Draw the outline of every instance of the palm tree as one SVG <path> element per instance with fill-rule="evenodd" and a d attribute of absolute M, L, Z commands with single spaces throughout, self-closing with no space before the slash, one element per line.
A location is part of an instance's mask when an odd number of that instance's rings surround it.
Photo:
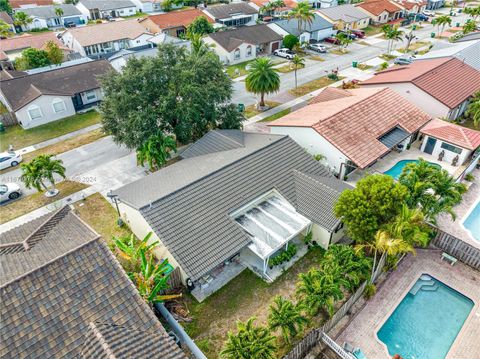
<path fill-rule="evenodd" d="M 405 35 L 404 34 L 404 38 L 407 42 L 405 49 L 405 53 L 408 53 L 409 49 L 410 46 L 413 41 L 417 39 L 417 38 L 413 31 L 409 33 Z"/>
<path fill-rule="evenodd" d="M 0 36 L 1 38 L 5 38 L 9 37 L 13 35 L 10 26 L 5 21 L 1 20 L 0 21 Z"/>
<path fill-rule="evenodd" d="M 339 46 L 342 47 L 346 50 L 346 49 L 350 43 L 351 44 L 353 40 L 349 36 L 344 33 L 337 33 L 335 36 L 335 37 L 339 42 Z"/>
<path fill-rule="evenodd" d="M 306 1 L 301 1 L 303 2 L 298 2 L 295 8 L 291 10 L 288 16 L 288 20 L 294 19 L 297 20 L 298 27 L 298 31 L 301 32 L 306 30 L 307 23 L 310 27 L 315 17 L 315 15 L 311 8 L 309 3 Z"/>
<path fill-rule="evenodd" d="M 448 24 L 450 26 L 452 21 L 451 17 L 447 15 L 444 15 L 440 16 L 435 19 L 434 19 L 436 27 L 437 25 L 438 31 L 437 36 L 440 36 L 440 34 L 442 31 L 443 33 L 445 26 Z M 442 29 L 441 32 L 440 31 L 440 27 Z"/>
<path fill-rule="evenodd" d="M 283 0 L 275 0 L 277 1 L 273 1 L 269 2 L 260 8 L 260 12 L 263 14 L 265 14 L 272 15 L 275 11 L 276 9 L 280 8 L 285 7 L 285 4 Z"/>
<path fill-rule="evenodd" d="M 297 88 L 297 71 L 299 68 L 303 68 L 305 65 L 305 59 L 295 54 L 291 61 L 291 63 L 294 67 L 295 84 L 295 88 Z"/>
<path fill-rule="evenodd" d="M 61 160 L 52 159 L 53 155 L 40 155 L 32 159 L 29 163 L 25 163 L 21 165 L 22 174 L 21 179 L 27 188 L 35 188 L 40 192 L 44 190 L 46 191 L 45 195 L 49 197 L 54 196 L 59 192 L 55 187 L 55 180 L 54 176 L 58 175 L 64 179 L 66 178 L 65 173 L 65 168 L 63 165 Z M 51 185 L 51 190 L 45 185 L 45 181 L 48 181 Z"/>
<path fill-rule="evenodd" d="M 399 30 L 395 27 L 387 24 L 382 27 L 382 30 L 384 33 L 385 38 L 388 40 L 387 49 L 388 54 L 390 54 L 393 49 L 393 43 L 402 39 L 403 31 Z"/>
<path fill-rule="evenodd" d="M 465 113 L 465 115 L 473 120 L 474 126 L 477 126 L 480 122 L 480 92 L 477 92 L 473 97 Z"/>
<path fill-rule="evenodd" d="M 269 58 L 263 57 L 262 58 L 258 58 L 252 62 L 247 76 L 245 82 L 247 91 L 251 92 L 255 94 L 260 94 L 259 108 L 264 108 L 265 106 L 264 95 L 276 92 L 280 89 L 280 78 L 276 69 L 274 69 L 272 61 Z"/>
<path fill-rule="evenodd" d="M 151 171 L 159 168 L 165 164 L 171 157 L 172 152 L 176 152 L 176 142 L 173 136 L 166 136 L 160 132 L 156 135 L 152 136 L 144 143 L 137 149 L 137 159 L 139 163 L 143 166 L 145 162 L 147 162 Z"/>
<path fill-rule="evenodd" d="M 467 20 L 463 26 L 462 31 L 463 34 L 467 34 L 472 32 L 476 30 L 476 23 L 474 20 L 470 19 L 468 20 Z"/>
<path fill-rule="evenodd" d="M 14 16 L 14 25 L 22 27 L 24 27 L 29 24 L 32 23 L 33 19 L 30 16 L 23 12 L 19 11 L 20 12 L 16 12 Z"/>
<path fill-rule="evenodd" d="M 63 16 L 64 12 L 63 9 L 59 8 L 55 8 L 54 10 L 55 14 L 59 17 Z"/>
<path fill-rule="evenodd" d="M 209 49 L 209 46 L 203 41 L 203 37 L 202 34 L 198 33 L 189 33 L 188 32 L 187 37 L 190 41 L 191 45 L 191 50 L 193 54 L 200 57 L 204 55 Z"/>
<path fill-rule="evenodd" d="M 276 296 L 270 306 L 270 312 L 268 318 L 268 322 L 270 329 L 274 331 L 280 328 L 284 339 L 286 343 L 290 343 L 290 338 L 294 338 L 308 322 L 307 318 L 302 315 L 299 308 L 292 303 L 291 301 L 287 300 L 280 296 Z"/>
<path fill-rule="evenodd" d="M 382 262 L 385 256 L 393 256 L 410 252 L 415 253 L 413 246 L 400 238 L 394 238 L 388 231 L 380 230 L 375 234 L 374 241 L 371 243 L 359 244 L 355 247 L 357 251 L 367 250 L 374 253 L 374 257 L 373 262 L 372 271 L 370 279 L 370 283 L 373 283 L 373 277 L 378 268 L 377 269 L 378 264 Z M 381 254 L 380 260 L 377 262 L 378 254 Z"/>
<path fill-rule="evenodd" d="M 244 323 L 237 320 L 237 334 L 233 334 L 230 330 L 228 333 L 228 338 L 223 349 L 220 354 L 223 357 L 229 359 L 274 359 L 276 351 L 275 336 L 271 335 L 271 331 L 267 328 L 254 325 L 255 317 L 251 317 Z"/>
<path fill-rule="evenodd" d="M 476 6 L 478 7 L 468 7 L 464 9 L 464 13 L 470 16 L 475 22 L 478 16 L 479 18 L 480 14 L 480 5 Z"/>
<path fill-rule="evenodd" d="M 394 219 L 389 227 L 389 231 L 394 234 L 397 238 L 400 238 L 412 245 L 418 245 L 424 247 L 428 245 L 429 240 L 430 228 L 425 222 L 425 217 L 420 208 L 415 208 L 411 209 L 404 203 L 398 215 Z"/>

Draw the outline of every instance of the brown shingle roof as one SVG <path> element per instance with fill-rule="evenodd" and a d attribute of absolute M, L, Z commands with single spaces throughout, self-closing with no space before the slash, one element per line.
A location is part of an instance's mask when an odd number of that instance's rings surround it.
<path fill-rule="evenodd" d="M 260 25 L 246 26 L 231 30 L 222 31 L 210 34 L 208 36 L 229 52 L 231 52 L 243 43 L 246 43 L 254 45 L 258 45 L 282 40 L 282 36 L 271 29 L 265 24 L 258 24 Z"/>
<path fill-rule="evenodd" d="M 201 11 L 198 9 L 192 9 L 186 10 L 174 11 L 163 14 L 153 15 L 149 16 L 148 18 L 162 29 L 165 29 L 182 26 L 187 27 L 192 23 L 195 18 L 202 16 L 206 18 L 210 23 L 214 23 L 213 19 L 207 16 Z"/>
<path fill-rule="evenodd" d="M 48 5 L 53 5 L 53 0 L 9 0 L 10 4 L 13 9 L 19 8 L 30 5 L 35 5 L 39 6 Z"/>
<path fill-rule="evenodd" d="M 93 322 L 103 335 L 102 343 L 120 358 L 185 358 L 182 352 L 167 336 L 166 332 L 151 310 L 143 300 L 111 252 L 95 232 L 70 211 L 68 206 L 57 212 L 2 234 L 12 249 L 16 240 L 26 240 L 36 230 L 47 233 L 35 239 L 35 245 L 21 247 L 16 253 L 0 253 L 0 261 L 2 269 L 0 291 L 2 325 L 0 329 L 1 336 L 0 357 L 5 358 L 82 358 L 82 349 L 98 347 L 90 334 Z M 83 358 L 100 358 L 105 356 L 95 355 L 91 356 L 86 353 Z M 117 330 L 111 330 L 114 326 L 119 326 Z M 6 272 L 9 280 L 4 280 Z"/>
<path fill-rule="evenodd" d="M 383 135 L 398 126 L 409 133 L 415 132 L 428 122 L 431 118 L 426 114 L 394 91 L 387 88 L 362 88 L 364 89 L 342 90 L 350 93 L 350 95 L 331 100 L 317 102 L 293 112 L 269 124 L 269 126 L 302 127 L 311 127 L 361 168 L 365 168 L 391 149 L 378 140 Z M 320 97 L 324 97 L 321 92 Z"/>
<path fill-rule="evenodd" d="M 54 95 L 73 96 L 74 94 L 98 88 L 100 87 L 97 77 L 104 74 L 113 69 L 107 60 L 98 60 L 71 66 L 33 74 L 14 78 L 9 80 L 5 80 L 1 82 L 1 91 L 12 108 L 13 111 L 16 111 L 42 95 Z"/>
<path fill-rule="evenodd" d="M 477 149 L 480 145 L 480 131 L 476 131 L 456 124 L 438 119 L 434 119 L 425 126 L 421 131 L 422 133 L 464 148 L 471 150 Z"/>
<path fill-rule="evenodd" d="M 251 15 L 259 13 L 255 8 L 244 2 L 238 2 L 234 3 L 212 6 L 210 6 L 205 9 L 205 11 L 212 15 L 216 19 L 224 19 L 229 18 L 233 15 L 240 14 Z"/>
<path fill-rule="evenodd" d="M 365 10 L 374 15 L 379 15 L 383 12 L 386 11 L 390 13 L 394 13 L 403 10 L 400 6 L 393 3 L 387 0 L 373 0 L 371 1 L 366 1 L 358 4 L 357 6 Z"/>
<path fill-rule="evenodd" d="M 456 58 L 450 57 L 427 60 L 420 60 L 414 61 L 411 65 L 394 67 L 375 74 L 376 75 L 360 84 L 382 84 L 408 82 L 412 83 L 451 109 L 456 107 L 471 96 L 480 89 L 480 72 Z"/>

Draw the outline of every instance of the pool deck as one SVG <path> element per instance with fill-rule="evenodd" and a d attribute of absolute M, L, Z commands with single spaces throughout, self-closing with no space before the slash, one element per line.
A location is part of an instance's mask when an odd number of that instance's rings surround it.
<path fill-rule="evenodd" d="M 341 346 L 345 341 L 361 349 L 368 359 L 390 359 L 386 346 L 378 340 L 376 334 L 404 297 L 412 286 L 423 273 L 428 274 L 470 298 L 474 302 L 474 306 L 446 357 L 448 359 L 465 359 L 480 358 L 479 334 L 480 330 L 480 272 L 459 262 L 453 266 L 446 262 L 441 260 L 441 250 L 433 250 L 421 249 L 417 251 L 417 256 L 408 255 L 399 265 L 397 270 L 390 274 L 388 278 L 378 290 L 376 294 L 354 318 L 342 333 L 335 339 Z"/>
<path fill-rule="evenodd" d="M 441 214 L 437 220 L 438 227 L 445 232 L 451 234 L 475 247 L 480 248 L 480 242 L 472 237 L 470 233 L 463 226 L 463 222 L 468 216 L 473 206 L 480 197 L 480 170 L 477 169 L 472 172 L 475 178 L 472 184 L 464 195 L 461 203 L 454 208 L 454 212 L 456 213 L 456 219 L 454 222 L 448 214 Z"/>

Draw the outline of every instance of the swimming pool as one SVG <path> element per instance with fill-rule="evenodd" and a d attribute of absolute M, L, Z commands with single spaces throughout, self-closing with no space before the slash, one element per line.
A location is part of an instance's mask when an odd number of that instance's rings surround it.
<path fill-rule="evenodd" d="M 417 163 L 420 161 L 418 160 L 399 160 L 393 167 L 383 173 L 392 177 L 396 180 L 399 178 L 405 166 L 410 163 Z M 441 168 L 441 166 L 435 163 L 429 162 L 429 164 L 435 167 Z"/>
<path fill-rule="evenodd" d="M 398 354 L 405 359 L 444 359 L 474 305 L 470 299 L 427 274 L 423 274 L 413 286 L 378 332 L 377 336 L 386 345 L 391 356 Z"/>
<path fill-rule="evenodd" d="M 469 231 L 473 238 L 479 241 L 480 241 L 480 201 L 477 201 L 476 205 L 474 205 L 474 206 L 466 219 L 464 220 L 463 225 L 467 231 Z"/>

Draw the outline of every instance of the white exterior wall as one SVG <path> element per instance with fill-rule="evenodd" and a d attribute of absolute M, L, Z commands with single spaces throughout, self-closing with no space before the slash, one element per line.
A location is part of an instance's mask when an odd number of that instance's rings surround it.
<path fill-rule="evenodd" d="M 95 99 L 88 100 L 85 92 L 80 93 L 80 95 L 82 99 L 83 104 L 85 105 L 99 101 L 101 101 L 103 98 L 103 93 L 101 89 L 94 89 L 96 95 Z"/>
<path fill-rule="evenodd" d="M 130 47 L 137 47 L 142 46 L 149 45 L 149 47 L 153 47 L 152 43 L 148 41 L 148 40 L 152 38 L 154 36 L 151 34 L 146 33 L 142 34 L 138 37 L 134 39 L 129 41 L 130 45 Z"/>
<path fill-rule="evenodd" d="M 32 17 L 32 19 L 33 21 L 25 26 L 21 26 L 24 31 L 29 31 L 33 29 L 37 29 L 48 28 L 47 21 L 46 19 L 36 17 Z"/>
<path fill-rule="evenodd" d="M 119 207 L 122 219 L 125 221 L 137 238 L 142 239 L 149 233 L 151 232 L 152 234 L 150 241 L 150 243 L 157 241 L 159 244 L 154 251 L 155 256 L 159 259 L 163 259 L 168 258 L 169 263 L 175 268 L 180 268 L 183 283 L 186 283 L 187 276 L 183 269 L 178 265 L 178 263 L 166 247 L 152 229 L 146 221 L 139 211 L 123 203 L 119 203 Z"/>
<path fill-rule="evenodd" d="M 325 228 L 314 223 L 313 223 L 311 228 L 312 234 L 312 240 L 318 242 L 316 243 L 326 250 L 328 249 L 329 245 L 333 244 L 337 242 L 342 238 L 344 234 L 344 230 L 343 228 L 337 231 L 336 233 L 327 231 Z"/>
<path fill-rule="evenodd" d="M 80 43 L 74 38 L 72 33 L 69 31 L 67 31 L 62 34 L 61 39 L 65 46 L 70 49 L 76 52 L 80 53 L 80 55 L 85 56 L 87 56 L 86 55 L 85 51 Z"/>
<path fill-rule="evenodd" d="M 457 154 L 441 147 L 442 143 L 445 143 L 462 149 L 462 153 L 458 154 L 459 158 L 457 165 L 458 166 L 462 165 L 465 162 L 472 152 L 471 150 L 465 149 L 451 143 L 438 139 L 437 140 L 435 146 L 431 155 L 437 158 L 440 152 L 444 151 L 443 161 L 452 164 L 452 160 L 457 156 Z M 425 134 L 421 147 L 421 151 L 423 152 L 429 137 L 431 137 Z"/>
<path fill-rule="evenodd" d="M 31 102 L 27 105 L 15 112 L 15 114 L 19 122 L 24 129 L 32 128 L 37 126 L 64 118 L 75 114 L 75 110 L 73 106 L 73 102 L 69 96 L 59 96 L 43 95 Z M 36 106 L 38 106 L 42 114 L 41 118 L 32 121 L 27 110 Z M 65 106 L 65 110 L 57 113 L 55 113 L 52 104 L 55 99 L 60 99 L 64 101 Z"/>
<path fill-rule="evenodd" d="M 320 41 L 328 37 L 332 36 L 334 32 L 333 27 L 331 27 L 329 28 L 313 32 L 311 36 L 311 38 L 316 39 L 314 40 Z"/>
<path fill-rule="evenodd" d="M 439 101 L 434 98 L 410 82 L 404 83 L 375 84 L 367 85 L 362 85 L 362 87 L 388 87 L 396 92 L 428 114 L 434 118 L 448 117 L 449 115 L 450 109 Z"/>
<path fill-rule="evenodd" d="M 83 15 L 87 17 L 87 19 L 90 19 L 90 13 L 88 9 L 81 3 L 77 3 L 75 6 Z"/>
<path fill-rule="evenodd" d="M 204 42 L 209 45 L 214 45 L 212 48 L 219 57 L 221 61 L 225 64 L 235 64 L 247 61 L 256 58 L 256 46 L 244 43 L 237 48 L 240 52 L 240 56 L 239 59 L 235 59 L 235 50 L 231 52 L 227 51 L 212 39 L 208 36 L 204 38 Z M 247 57 L 247 48 L 250 46 L 252 50 L 252 55 Z"/>
<path fill-rule="evenodd" d="M 281 134 L 289 136 L 308 152 L 313 155 L 320 154 L 324 155 L 327 159 L 322 162 L 327 164 L 336 174 L 341 170 L 341 164 L 346 162 L 348 158 L 340 151 L 317 132 L 313 129 L 309 127 L 287 127 L 273 126 L 269 128 L 273 134 Z"/>

